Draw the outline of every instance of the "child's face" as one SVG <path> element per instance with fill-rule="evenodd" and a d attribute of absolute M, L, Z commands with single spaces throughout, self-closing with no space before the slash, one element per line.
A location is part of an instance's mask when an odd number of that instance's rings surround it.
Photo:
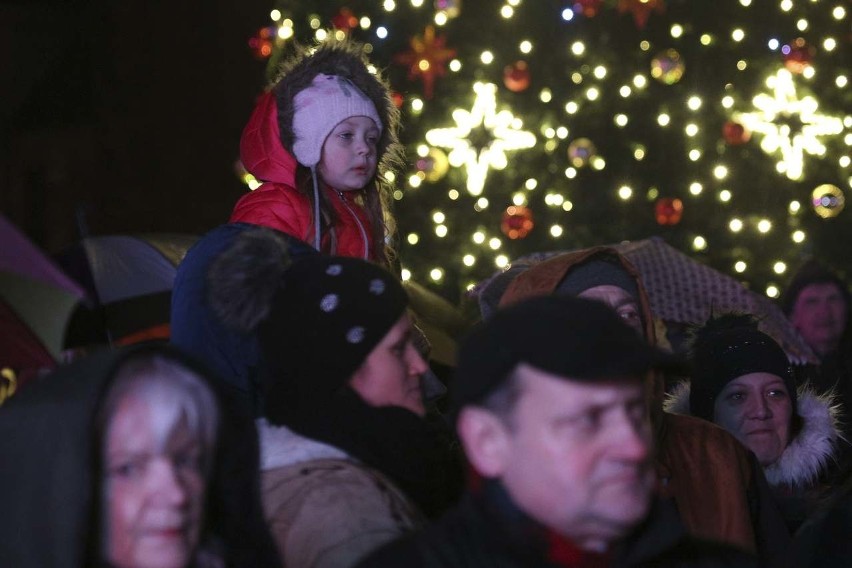
<path fill-rule="evenodd" d="M 374 176 L 377 163 L 377 146 L 380 136 L 380 132 L 373 120 L 363 116 L 355 116 L 347 119 L 336 125 L 324 142 L 318 170 L 323 181 L 328 185 L 340 191 L 361 190 Z"/>

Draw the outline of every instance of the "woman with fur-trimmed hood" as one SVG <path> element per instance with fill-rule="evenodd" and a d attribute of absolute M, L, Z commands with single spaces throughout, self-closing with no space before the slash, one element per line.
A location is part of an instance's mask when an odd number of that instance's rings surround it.
<path fill-rule="evenodd" d="M 785 353 L 775 340 L 758 329 L 758 321 L 751 315 L 725 314 L 710 319 L 705 325 L 695 330 L 691 344 L 692 380 L 678 386 L 667 403 L 666 410 L 699 417 L 714 422 L 730 432 L 754 453 L 763 468 L 791 532 L 801 524 L 811 511 L 822 488 L 820 480 L 836 457 L 836 445 L 840 438 L 838 415 L 840 411 L 831 394 L 817 395 L 806 386 L 796 387 L 793 371 Z"/>
<path fill-rule="evenodd" d="M 371 72 L 363 45 L 349 40 L 339 41 L 331 37 L 313 49 L 298 47 L 294 55 L 282 65 L 279 77 L 260 98 L 242 134 L 240 152 L 243 166 L 263 184 L 239 200 L 231 215 L 230 222 L 245 222 L 273 228 L 308 242 L 323 253 L 362 258 L 387 265 L 392 255 L 386 244 L 386 236 L 393 235 L 395 228 L 389 209 L 389 197 L 392 189 L 384 174 L 401 164 L 401 146 L 398 141 L 399 112 L 392 102 L 390 88 L 381 77 Z"/>

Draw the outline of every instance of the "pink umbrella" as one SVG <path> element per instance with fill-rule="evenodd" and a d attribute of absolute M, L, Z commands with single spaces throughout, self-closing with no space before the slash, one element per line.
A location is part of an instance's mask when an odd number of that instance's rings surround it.
<path fill-rule="evenodd" d="M 0 249 L 0 300 L 8 311 L 3 311 L 7 325 L 3 326 L 0 337 L 5 346 L 21 340 L 7 335 L 13 327 L 13 319 L 26 326 L 41 345 L 54 360 L 59 360 L 62 354 L 65 331 L 71 314 L 75 307 L 86 295 L 82 287 L 70 278 L 42 251 L 1 214 L 0 216 L 0 242 L 4 243 Z"/>

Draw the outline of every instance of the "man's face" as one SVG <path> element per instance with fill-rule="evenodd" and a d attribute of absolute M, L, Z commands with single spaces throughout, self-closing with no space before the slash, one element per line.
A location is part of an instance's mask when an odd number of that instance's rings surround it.
<path fill-rule="evenodd" d="M 517 506 L 539 522 L 585 547 L 600 548 L 626 534 L 648 511 L 653 483 L 651 463 L 651 437 L 641 378 L 622 377 L 586 382 L 567 380 L 522 364 L 518 369 L 521 392 L 511 415 L 502 421 L 505 450 L 499 476 Z"/>
<path fill-rule="evenodd" d="M 793 324 L 808 344 L 820 355 L 825 355 L 835 349 L 847 324 L 847 308 L 845 300 L 839 288 L 833 283 L 815 283 L 804 287 L 797 297 L 790 318 Z"/>
<path fill-rule="evenodd" d="M 635 298 L 625 290 L 620 287 L 612 285 L 599 285 L 587 289 L 579 294 L 578 297 L 599 301 L 608 305 L 614 309 L 624 320 L 629 325 L 635 329 L 643 338 L 645 334 L 639 306 Z"/>

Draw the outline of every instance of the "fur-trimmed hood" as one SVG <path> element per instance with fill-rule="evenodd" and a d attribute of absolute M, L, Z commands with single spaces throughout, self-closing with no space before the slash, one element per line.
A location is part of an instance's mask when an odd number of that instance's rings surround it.
<path fill-rule="evenodd" d="M 294 185 L 294 177 L 297 163 L 292 153 L 295 136 L 293 130 L 294 99 L 297 93 L 309 86 L 318 73 L 338 75 L 348 79 L 373 102 L 383 127 L 378 146 L 378 172 L 393 170 L 402 165 L 402 148 L 398 138 L 400 112 L 392 101 L 389 83 L 377 73 L 371 73 L 366 53 L 362 44 L 346 40 L 340 41 L 330 38 L 315 46 L 297 46 L 292 56 L 279 67 L 277 76 L 265 94 L 261 96 L 241 139 L 241 159 L 246 169 L 261 180 Z"/>
<path fill-rule="evenodd" d="M 640 310 L 646 339 L 653 345 L 657 345 L 656 332 L 649 300 L 638 271 L 625 257 L 612 247 L 598 246 L 591 248 L 560 254 L 520 271 L 509 281 L 497 285 L 506 287 L 499 299 L 499 306 L 504 307 L 532 297 L 554 294 L 559 284 L 574 270 L 590 261 L 609 260 L 622 268 L 636 284 L 637 290 L 636 300 Z"/>
<path fill-rule="evenodd" d="M 836 459 L 836 447 L 842 436 L 840 432 L 840 407 L 832 393 L 818 394 L 806 385 L 798 388 L 797 413 L 802 422 L 801 428 L 784 451 L 778 461 L 764 469 L 767 480 L 771 486 L 794 486 L 803 487 L 814 484 L 832 460 Z M 690 381 L 685 381 L 676 386 L 665 402 L 665 411 L 676 414 L 690 415 L 689 397 L 690 393 Z"/>
<path fill-rule="evenodd" d="M 356 461 L 345 452 L 334 446 L 313 440 L 296 433 L 285 426 L 277 426 L 270 424 L 265 418 L 260 418 L 255 422 L 259 438 L 260 450 L 260 471 L 266 471 L 314 460 L 325 459 L 340 459 Z"/>

